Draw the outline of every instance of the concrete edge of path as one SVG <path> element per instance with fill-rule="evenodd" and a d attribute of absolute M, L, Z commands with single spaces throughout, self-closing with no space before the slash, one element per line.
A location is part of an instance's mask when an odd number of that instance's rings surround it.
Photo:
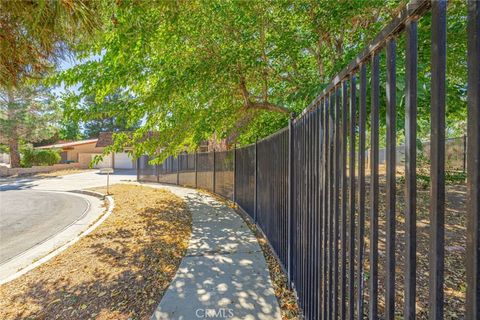
<path fill-rule="evenodd" d="M 89 206 L 87 210 L 83 215 L 61 231 L 50 237 L 44 241 L 18 255 L 0 266 L 0 285 L 7 283 L 21 276 L 53 258 L 93 231 L 107 219 L 113 211 L 114 205 L 114 199 L 110 196 L 106 196 L 97 192 L 86 190 L 77 190 L 70 192 L 58 192 L 63 193 L 74 194 L 87 200 Z M 103 210 L 103 199 L 108 200 L 108 206 L 107 210 Z"/>

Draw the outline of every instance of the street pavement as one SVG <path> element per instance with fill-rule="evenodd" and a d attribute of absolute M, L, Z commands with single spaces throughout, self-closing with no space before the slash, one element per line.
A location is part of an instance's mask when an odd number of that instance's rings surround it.
<path fill-rule="evenodd" d="M 38 264 L 37 261 L 42 260 L 52 252 L 56 252 L 78 240 L 80 235 L 86 230 L 105 213 L 105 202 L 97 196 L 78 192 L 82 190 L 107 185 L 107 175 L 100 174 L 98 170 L 90 171 L 56 177 L 34 177 L 4 178 L 0 179 L 0 283 L 12 280 Z M 136 180 L 136 170 L 120 170 L 109 176 L 110 184 Z"/>
<path fill-rule="evenodd" d="M 34 190 L 11 190 L 9 191 L 0 192 L 0 264 L 1 264 L 30 248 L 44 241 L 54 234 L 58 233 L 85 214 L 90 204 L 83 198 L 74 194 L 38 191 Z"/>

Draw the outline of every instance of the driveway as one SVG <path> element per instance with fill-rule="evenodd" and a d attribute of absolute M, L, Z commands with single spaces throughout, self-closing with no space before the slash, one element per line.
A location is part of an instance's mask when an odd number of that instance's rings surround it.
<path fill-rule="evenodd" d="M 49 192 L 28 190 L 0 191 L 0 264 L 5 262 L 49 238 L 53 235 L 61 231 L 84 215 L 89 207 L 87 200 L 77 195 L 66 193 Z"/>

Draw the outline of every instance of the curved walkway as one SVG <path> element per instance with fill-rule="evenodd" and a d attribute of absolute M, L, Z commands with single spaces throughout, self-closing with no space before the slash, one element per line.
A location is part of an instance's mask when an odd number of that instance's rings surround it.
<path fill-rule="evenodd" d="M 187 252 L 173 280 L 153 315 L 151 319 L 182 319 L 186 320 L 206 318 L 221 319 L 281 319 L 280 310 L 271 282 L 267 265 L 260 247 L 255 237 L 244 221 L 233 209 L 209 196 L 192 189 L 171 186 L 147 184 L 154 187 L 165 188 L 185 199 L 192 213 L 192 235 Z"/>

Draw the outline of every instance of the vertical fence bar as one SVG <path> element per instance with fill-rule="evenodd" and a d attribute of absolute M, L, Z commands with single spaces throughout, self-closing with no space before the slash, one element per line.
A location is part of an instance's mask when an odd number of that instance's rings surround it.
<path fill-rule="evenodd" d="M 255 152 L 255 157 L 254 159 L 255 163 L 254 167 L 255 167 L 254 173 L 255 171 L 254 178 L 254 222 L 257 223 L 257 215 L 258 207 L 257 209 L 258 204 L 257 199 L 258 201 L 257 189 L 257 185 L 258 185 L 257 181 L 258 173 L 258 144 L 256 140 L 255 142 L 254 148 Z"/>
<path fill-rule="evenodd" d="M 319 275 L 318 272 L 318 257 L 319 235 L 318 231 L 319 219 L 319 199 L 318 195 L 319 167 L 319 131 L 319 104 L 317 104 L 314 115 L 314 129 L 312 133 L 314 137 L 314 156 L 313 160 L 314 166 L 314 171 L 313 192 L 314 210 L 312 214 L 314 215 L 313 234 L 314 235 L 313 242 L 313 267 L 312 265 L 313 273 L 313 292 L 312 301 L 314 306 L 313 315 L 313 319 L 319 319 L 319 306 L 317 302 L 318 300 Z"/>
<path fill-rule="evenodd" d="M 215 147 L 213 150 L 213 175 L 212 173 L 213 179 L 213 193 L 215 193 L 216 185 L 216 156 Z"/>
<path fill-rule="evenodd" d="M 308 188 L 308 180 L 309 176 L 308 167 L 308 163 L 309 147 L 308 149 L 309 133 L 308 128 L 309 122 L 308 115 L 303 117 L 303 137 L 302 141 L 303 147 L 303 173 L 304 173 L 302 181 L 303 192 L 302 193 L 303 206 L 302 213 L 302 277 L 303 305 L 304 311 L 308 306 L 308 252 L 307 248 L 308 244 L 308 216 L 309 212 L 308 207 L 309 207 Z"/>
<path fill-rule="evenodd" d="M 334 157 L 333 143 L 334 135 L 334 114 L 335 92 L 332 88 L 330 96 L 330 100 L 328 116 L 329 139 L 328 140 L 328 171 L 329 175 L 328 180 L 328 199 L 329 203 L 328 210 L 329 221 L 328 234 L 328 244 L 329 242 L 328 251 L 329 251 L 328 258 L 328 265 L 329 269 L 328 278 L 328 289 L 329 293 L 328 300 L 328 318 L 332 320 L 333 308 L 333 265 L 334 267 L 333 258 L 333 232 L 334 216 L 333 207 L 334 197 L 333 199 L 334 171 L 333 165 Z"/>
<path fill-rule="evenodd" d="M 462 168 L 464 173 L 466 172 L 466 168 L 467 154 L 467 135 L 464 134 L 463 137 L 463 159 Z"/>
<path fill-rule="evenodd" d="M 467 135 L 468 139 L 467 156 L 467 255 L 466 263 L 467 277 L 466 309 L 466 319 L 480 319 L 480 202 L 477 200 L 480 199 L 480 90 L 480 1 L 468 1 L 468 7 L 468 115 L 468 127 Z"/>
<path fill-rule="evenodd" d="M 137 181 L 140 181 L 140 163 L 141 163 L 140 161 L 141 157 L 138 157 L 137 160 Z"/>
<path fill-rule="evenodd" d="M 370 259 L 369 311 L 369 319 L 378 319 L 378 237 L 379 233 L 378 231 L 379 225 L 378 221 L 379 195 L 378 159 L 379 149 L 379 65 L 379 55 L 375 52 L 371 58 L 371 130 L 370 135 L 371 139 L 370 168 L 370 175 L 371 179 L 370 184 Z"/>
<path fill-rule="evenodd" d="M 296 263 L 297 251 L 297 230 L 296 228 L 298 207 L 297 206 L 298 203 L 296 193 L 297 195 L 297 166 L 294 164 L 297 164 L 298 145 L 297 132 L 294 121 L 292 120 L 296 117 L 292 115 L 290 131 L 291 129 L 291 152 L 290 157 L 291 161 L 290 172 L 291 186 L 290 190 L 291 194 L 290 197 L 291 214 L 290 216 L 292 224 L 290 228 L 291 234 L 291 270 L 292 268 L 291 275 L 292 288 L 294 282 L 296 279 L 296 273 L 297 267 Z"/>
<path fill-rule="evenodd" d="M 405 319 L 415 319 L 416 289 L 416 252 L 417 248 L 416 233 L 416 149 L 417 89 L 417 21 L 409 21 L 406 25 L 406 84 L 405 141 L 405 225 L 405 298 L 404 315 Z"/>
<path fill-rule="evenodd" d="M 333 296 L 333 319 L 338 319 L 339 312 L 338 307 L 339 295 L 338 297 L 339 289 L 339 242 L 338 244 L 339 236 L 339 211 L 340 165 L 340 153 L 341 149 L 340 140 L 340 114 L 341 92 L 340 86 L 336 88 L 335 114 L 335 135 L 334 146 L 335 150 L 334 153 L 334 179 L 335 183 L 334 198 L 334 242 L 333 247 L 334 255 L 333 259 L 334 263 L 333 285 L 334 289 Z"/>
<path fill-rule="evenodd" d="M 328 229 L 329 225 L 328 214 L 328 203 L 329 205 L 328 196 L 328 143 L 329 139 L 328 124 L 329 96 L 330 95 L 326 94 L 324 102 L 324 133 L 323 150 L 324 154 L 323 159 L 323 169 L 324 173 L 323 180 L 323 198 L 324 202 L 323 211 L 323 261 L 324 268 L 323 269 L 323 307 L 325 319 L 329 319 L 328 316 L 328 272 L 329 268 L 328 261 Z"/>
<path fill-rule="evenodd" d="M 311 111 L 305 117 L 306 121 L 305 128 L 306 135 L 305 136 L 305 142 L 306 154 L 305 165 L 304 169 L 306 173 L 305 186 L 305 199 L 306 203 L 305 205 L 306 209 L 305 214 L 305 230 L 304 228 L 305 240 L 304 252 L 305 256 L 305 266 L 304 268 L 305 272 L 304 279 L 305 287 L 304 291 L 305 299 L 305 314 L 306 318 L 311 318 L 309 304 L 310 282 L 309 262 L 310 230 L 310 222 L 311 212 L 310 208 L 311 204 L 310 191 L 310 184 L 311 172 L 310 161 L 311 147 L 310 149 L 311 133 L 310 129 L 311 123 Z"/>
<path fill-rule="evenodd" d="M 304 263 L 305 263 L 304 268 L 304 288 L 306 316 L 309 318 L 311 317 L 309 304 L 310 292 L 310 260 L 309 256 L 310 236 L 310 227 L 311 209 L 310 186 L 311 172 L 310 161 L 311 149 L 310 145 L 311 139 L 311 111 L 305 117 L 305 168 L 304 166 L 305 174 L 305 190 L 304 194 L 305 204 L 304 235 L 304 256 L 305 254 Z"/>
<path fill-rule="evenodd" d="M 324 234 L 323 229 L 325 224 L 324 215 L 323 217 L 324 209 L 324 195 L 323 193 L 324 189 L 324 185 L 323 181 L 325 172 L 323 167 L 324 151 L 323 145 L 324 139 L 324 103 L 325 99 L 321 99 L 319 110 L 320 111 L 319 118 L 320 125 L 319 132 L 320 137 L 319 146 L 319 169 L 320 173 L 319 180 L 319 212 L 318 212 L 320 221 L 318 230 L 319 234 L 319 279 L 318 298 L 317 302 L 319 306 L 320 319 L 325 319 L 325 310 L 323 307 L 323 301 L 324 293 L 323 289 L 324 283 L 323 271 L 325 267 L 323 257 L 324 259 Z"/>
<path fill-rule="evenodd" d="M 341 165 L 341 186 L 342 190 L 341 197 L 342 200 L 341 205 L 341 220 L 342 224 L 341 229 L 341 247 L 342 245 L 341 254 L 341 284 L 340 315 L 340 319 L 346 319 L 346 312 L 347 282 L 346 278 L 347 270 L 347 200 L 347 176 L 346 171 L 347 157 L 347 146 L 348 120 L 347 122 L 348 114 L 348 92 L 347 81 L 342 82 L 342 129 L 341 142 L 342 146 Z"/>
<path fill-rule="evenodd" d="M 294 201 L 294 167 L 294 135 L 293 120 L 295 116 L 292 112 L 289 120 L 288 131 L 289 129 L 288 144 L 288 197 L 288 250 L 287 248 L 288 256 L 287 264 L 288 278 L 288 283 L 291 289 L 292 287 L 292 280 L 293 272 L 292 268 L 293 250 L 293 236 L 294 232 L 293 227 Z"/>
<path fill-rule="evenodd" d="M 232 199 L 235 204 L 236 201 L 236 156 L 237 158 L 236 151 L 237 151 L 236 144 L 234 144 L 233 153 L 233 192 Z"/>
<path fill-rule="evenodd" d="M 314 257 L 313 253 L 314 243 L 313 237 L 314 235 L 313 231 L 314 223 L 314 194 L 313 183 L 315 178 L 314 171 L 314 137 L 314 114 L 315 110 L 313 110 L 309 117 L 309 151 L 309 196 L 309 219 L 308 232 L 309 236 L 308 241 L 308 250 L 309 272 L 308 270 L 309 278 L 308 302 L 309 306 L 309 317 L 311 320 L 314 316 L 313 309 L 313 296 L 314 284 L 313 280 L 314 276 L 313 271 L 314 270 L 313 265 Z"/>
<path fill-rule="evenodd" d="M 432 16 L 431 35 L 432 39 L 431 62 L 431 144 L 430 153 L 431 164 L 430 211 L 430 224 L 431 228 L 430 245 L 430 290 L 429 315 L 430 319 L 443 319 L 443 309 L 444 257 L 444 224 L 445 190 L 444 172 L 445 168 L 445 105 L 446 91 L 445 91 L 446 79 L 446 0 L 438 0 L 432 2 Z"/>
<path fill-rule="evenodd" d="M 363 271 L 364 249 L 365 217 L 365 144 L 366 136 L 365 132 L 366 130 L 366 87 L 367 83 L 366 74 L 366 64 L 362 64 L 360 67 L 360 99 L 359 122 L 359 161 L 358 165 L 359 169 L 359 207 L 358 238 L 358 273 L 357 302 L 357 317 L 359 320 L 363 319 Z"/>
<path fill-rule="evenodd" d="M 309 146 L 309 123 L 310 123 L 309 119 L 310 113 L 304 117 L 304 153 L 305 151 L 304 160 L 304 170 L 305 174 L 304 181 L 304 190 L 303 194 L 304 202 L 304 206 L 303 233 L 303 256 L 304 254 L 303 263 L 303 287 L 304 303 L 305 315 L 309 318 L 308 299 L 308 288 L 309 284 L 308 271 L 308 240 L 309 232 L 308 234 L 309 216 L 309 200 L 308 189 L 310 172 L 309 171 L 309 155 L 310 151 Z"/>
<path fill-rule="evenodd" d="M 303 227 L 305 210 L 305 203 L 304 199 L 305 195 L 305 184 L 304 186 L 305 178 L 305 145 L 304 141 L 305 137 L 305 117 L 302 117 L 299 124 L 300 138 L 300 146 L 299 150 L 300 156 L 300 173 L 298 186 L 299 190 L 299 194 L 300 202 L 298 219 L 299 221 L 299 231 L 300 238 L 299 240 L 300 248 L 299 252 L 300 256 L 299 271 L 300 269 L 300 279 L 298 282 L 300 298 L 300 307 L 303 308 L 304 299 L 303 282 L 305 271 L 303 268 L 305 256 L 303 251 L 304 245 L 304 237 L 305 235 Z"/>
<path fill-rule="evenodd" d="M 198 154 L 196 150 L 195 152 L 195 156 L 194 160 L 195 166 L 195 188 L 199 187 L 198 186 Z"/>
<path fill-rule="evenodd" d="M 396 65 L 396 43 L 394 39 L 387 40 L 386 54 L 387 66 L 386 99 L 387 103 L 386 122 L 386 295 L 385 299 L 386 303 L 385 318 L 391 320 L 395 318 L 395 273 L 396 259 L 395 255 L 396 239 L 396 179 L 395 175 L 396 171 L 396 73 L 395 69 Z"/>
<path fill-rule="evenodd" d="M 177 159 L 177 172 L 176 185 L 179 185 L 179 180 L 180 164 L 180 155 L 178 155 L 176 159 Z"/>
<path fill-rule="evenodd" d="M 353 320 L 355 312 L 354 290 L 355 288 L 355 237 L 355 151 L 356 105 L 356 75 L 352 73 L 350 81 L 350 126 L 349 139 L 350 143 L 349 154 L 349 173 L 350 183 L 349 206 L 349 225 L 349 279 L 349 315 L 348 319 Z"/>
<path fill-rule="evenodd" d="M 311 143 L 312 153 L 311 158 L 312 166 L 311 195 L 312 209 L 311 213 L 312 217 L 311 224 L 311 236 L 310 253 L 311 277 L 310 281 L 311 285 L 311 294 L 310 301 L 312 305 L 312 314 L 311 319 L 317 319 L 316 312 L 316 301 L 315 303 L 316 291 L 316 256 L 315 252 L 317 244 L 316 232 L 317 218 L 317 199 L 316 195 L 317 165 L 316 158 L 317 150 L 317 143 L 318 135 L 316 134 L 317 130 L 317 122 L 316 122 L 318 111 L 318 107 L 317 105 L 314 111 L 313 111 L 311 119 L 312 123 L 312 129 L 311 134 L 312 138 Z"/>

